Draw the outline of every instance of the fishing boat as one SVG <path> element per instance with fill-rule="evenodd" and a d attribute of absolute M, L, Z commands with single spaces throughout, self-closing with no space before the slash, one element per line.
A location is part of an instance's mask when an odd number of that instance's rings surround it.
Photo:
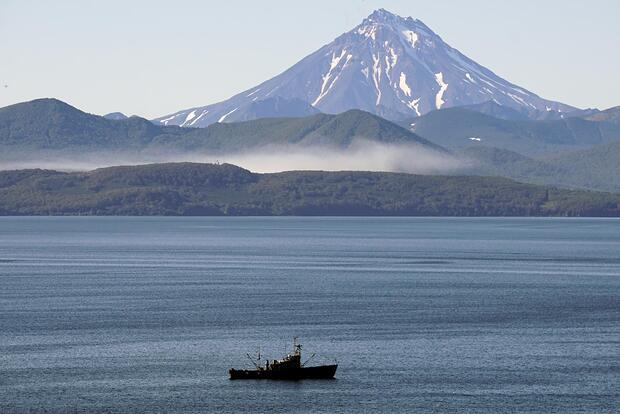
<path fill-rule="evenodd" d="M 246 354 L 255 366 L 255 369 L 229 369 L 230 380 L 247 379 L 295 380 L 310 379 L 333 379 L 335 375 L 338 365 L 305 366 L 316 354 L 312 354 L 310 358 L 302 364 L 301 359 L 301 354 L 302 346 L 294 337 L 293 346 L 293 353 L 285 356 L 279 360 L 266 361 L 263 365 L 259 350 L 258 357 L 255 361 L 249 354 Z"/>

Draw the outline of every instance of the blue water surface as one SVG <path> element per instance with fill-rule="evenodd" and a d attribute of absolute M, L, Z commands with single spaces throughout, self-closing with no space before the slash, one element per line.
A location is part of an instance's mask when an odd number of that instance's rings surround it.
<path fill-rule="evenodd" d="M 251 412 L 324 413 L 469 412 L 619 413 L 620 401 L 620 219 L 466 218 L 17 218 L 0 218 L 0 413 L 124 413 Z M 244 354 L 261 349 L 263 356 L 274 359 L 290 349 L 293 336 L 300 336 L 306 355 L 317 353 L 311 364 L 339 362 L 336 381 L 228 381 L 227 369 L 251 365 Z"/>

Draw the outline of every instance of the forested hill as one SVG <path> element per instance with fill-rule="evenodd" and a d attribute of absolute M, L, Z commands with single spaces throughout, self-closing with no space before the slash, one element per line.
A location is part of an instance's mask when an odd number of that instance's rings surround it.
<path fill-rule="evenodd" d="M 352 110 L 336 115 L 319 114 L 300 118 L 263 119 L 227 124 L 217 123 L 207 128 L 187 128 L 156 126 L 149 121 L 138 117 L 114 120 L 86 113 L 56 99 L 39 99 L 0 108 L 0 159 L 38 160 L 42 151 L 55 151 L 66 158 L 72 155 L 101 151 L 141 152 L 148 149 L 166 151 L 176 154 L 185 151 L 208 151 L 212 153 L 250 150 L 268 146 L 286 145 L 323 146 L 345 149 L 357 138 L 384 144 L 410 144 L 441 152 L 445 150 L 402 127 L 367 112 Z"/>
<path fill-rule="evenodd" d="M 68 173 L 46 170 L 24 170 L 0 172 L 0 215 L 340 215 L 407 216 L 620 216 L 620 194 L 564 190 L 521 183 L 501 178 L 454 176 L 423 176 L 406 174 L 361 172 L 317 172 L 297 171 L 273 174 L 257 174 L 232 165 L 176 163 L 123 167 L 114 167 L 85 172 Z"/>

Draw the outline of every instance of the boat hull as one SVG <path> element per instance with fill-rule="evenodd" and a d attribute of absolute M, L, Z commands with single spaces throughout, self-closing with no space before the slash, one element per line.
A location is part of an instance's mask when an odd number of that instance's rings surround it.
<path fill-rule="evenodd" d="M 333 379 L 335 375 L 338 365 L 324 365 L 326 366 L 304 367 L 294 369 L 280 370 L 241 370 L 229 369 L 230 380 L 249 379 L 260 379 L 283 380 L 321 379 Z"/>

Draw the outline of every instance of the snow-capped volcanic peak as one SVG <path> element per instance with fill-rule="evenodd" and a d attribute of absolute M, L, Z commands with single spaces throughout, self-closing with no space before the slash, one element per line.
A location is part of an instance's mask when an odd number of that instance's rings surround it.
<path fill-rule="evenodd" d="M 222 102 L 201 108 L 194 108 L 155 120 L 163 124 L 201 127 L 216 122 L 230 122 L 245 115 L 246 109 L 254 103 L 274 98 L 280 98 L 305 102 L 326 113 L 339 113 L 351 109 L 362 109 L 393 120 L 422 115 L 432 110 L 455 106 L 476 104 L 491 101 L 525 112 L 548 111 L 571 111 L 572 107 L 543 99 L 536 95 L 503 79 L 450 46 L 421 21 L 397 16 L 381 8 L 374 12 L 349 32 L 345 33 L 274 78 Z"/>

